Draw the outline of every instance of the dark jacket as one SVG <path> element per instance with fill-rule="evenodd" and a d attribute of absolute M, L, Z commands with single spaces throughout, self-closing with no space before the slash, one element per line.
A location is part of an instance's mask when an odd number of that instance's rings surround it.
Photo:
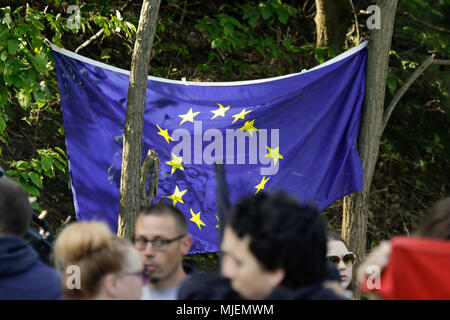
<path fill-rule="evenodd" d="M 312 285 L 298 289 L 293 290 L 281 288 L 276 288 L 265 300 L 346 300 L 346 298 L 338 295 L 330 289 L 324 287 L 322 283 L 317 283 Z"/>
<path fill-rule="evenodd" d="M 230 281 L 226 278 L 218 274 L 210 272 L 206 273 L 198 272 L 191 275 L 184 281 L 179 290 L 178 295 L 178 300 L 234 300 L 241 299 L 240 297 L 231 287 Z"/>
<path fill-rule="evenodd" d="M 5 236 L 0 238 L 0 300 L 54 300 L 63 298 L 61 279 L 58 273 L 53 269 L 45 264 L 38 258 L 38 254 L 20 238 L 16 236 Z"/>
<path fill-rule="evenodd" d="M 190 276 L 181 286 L 178 293 L 178 300 L 242 300 L 242 298 L 232 289 L 230 281 L 226 278 L 215 273 L 197 273 Z M 324 287 L 321 282 L 313 285 L 294 290 L 292 290 L 281 288 L 276 288 L 265 300 L 341 300 L 346 298 L 339 296 L 331 290 Z"/>

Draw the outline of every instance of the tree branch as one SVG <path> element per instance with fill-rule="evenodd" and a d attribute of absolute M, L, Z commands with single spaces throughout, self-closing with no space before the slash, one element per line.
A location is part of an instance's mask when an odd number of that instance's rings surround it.
<path fill-rule="evenodd" d="M 158 153 L 150 149 L 149 149 L 145 160 L 141 169 L 140 185 L 141 205 L 150 205 L 158 191 L 159 175 L 160 161 L 158 155 Z M 150 180 L 150 189 L 147 195 L 147 181 Z M 150 172 L 153 167 L 153 173 Z"/>
<path fill-rule="evenodd" d="M 75 51 L 75 53 L 77 53 L 82 49 L 86 47 L 98 38 L 104 33 L 104 29 L 103 28 L 100 30 L 93 36 L 78 47 Z M 120 9 L 120 11 L 123 11 L 128 7 L 132 0 L 128 0 Z"/>
<path fill-rule="evenodd" d="M 408 16 L 413 20 L 422 24 L 430 28 L 441 32 L 450 33 L 450 30 L 447 30 L 447 29 L 435 26 L 432 25 L 428 23 L 417 18 L 410 13 L 408 12 L 403 12 L 402 15 Z"/>
<path fill-rule="evenodd" d="M 75 51 L 75 53 L 77 53 L 82 49 L 86 47 L 98 38 L 104 33 L 104 29 L 103 28 L 100 30 L 93 36 L 78 47 Z"/>
<path fill-rule="evenodd" d="M 388 107 L 384 113 L 382 124 L 381 134 L 382 134 L 393 111 L 395 107 L 401 98 L 411 85 L 426 69 L 431 63 L 432 65 L 435 55 L 433 54 L 425 60 L 415 71 L 405 83 L 398 91 L 393 98 L 391 102 Z"/>
<path fill-rule="evenodd" d="M 433 64 L 440 65 L 448 65 L 446 66 L 450 65 L 450 60 L 436 59 L 433 62 Z"/>
<path fill-rule="evenodd" d="M 351 5 L 354 16 L 355 22 L 356 31 L 357 35 L 357 44 L 359 44 L 360 40 L 359 28 L 357 15 L 356 12 L 354 5 L 352 0 L 349 0 Z"/>

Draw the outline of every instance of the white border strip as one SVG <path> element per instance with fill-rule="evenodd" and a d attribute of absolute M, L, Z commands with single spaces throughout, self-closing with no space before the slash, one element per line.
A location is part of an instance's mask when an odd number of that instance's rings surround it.
<path fill-rule="evenodd" d="M 148 79 L 153 81 L 177 84 L 201 86 L 223 86 L 246 85 L 261 83 L 277 80 L 294 76 L 316 70 L 337 62 L 344 59 L 366 47 L 369 41 L 365 40 L 357 46 L 352 48 L 333 58 L 315 67 L 308 70 L 304 70 L 301 72 L 277 77 L 253 80 L 228 82 L 202 82 L 184 81 L 166 79 L 152 76 L 148 76 Z M 130 71 L 122 69 L 100 62 L 91 59 L 59 47 L 53 44 L 50 44 L 51 48 L 55 51 L 72 58 L 92 65 L 127 75 L 130 76 Z"/>

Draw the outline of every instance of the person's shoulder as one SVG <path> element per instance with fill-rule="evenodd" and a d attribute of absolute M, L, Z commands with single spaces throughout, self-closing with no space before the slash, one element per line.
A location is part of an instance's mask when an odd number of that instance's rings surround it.
<path fill-rule="evenodd" d="M 320 283 L 297 289 L 277 288 L 265 299 L 270 300 L 346 300 L 346 297 L 339 292 L 334 290 L 335 288 L 330 287 L 325 283 Z"/>
<path fill-rule="evenodd" d="M 239 295 L 232 289 L 230 282 L 228 279 L 216 273 L 210 272 L 199 272 L 192 274 L 184 281 L 179 290 L 178 295 L 178 300 L 229 300 L 240 299 Z"/>

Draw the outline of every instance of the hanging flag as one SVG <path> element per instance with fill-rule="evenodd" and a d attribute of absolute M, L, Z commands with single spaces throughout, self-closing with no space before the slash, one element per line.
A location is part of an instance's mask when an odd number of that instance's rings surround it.
<path fill-rule="evenodd" d="M 251 81 L 206 83 L 170 80 L 152 77 L 148 78 L 143 135 L 143 157 L 150 148 L 158 153 L 161 163 L 159 189 L 155 201 L 160 197 L 181 210 L 189 222 L 189 231 L 195 240 L 190 253 L 214 252 L 218 250 L 217 233 L 220 222 L 216 210 L 216 188 L 214 163 L 224 163 L 231 202 L 259 192 L 283 189 L 303 202 L 313 202 L 322 210 L 334 201 L 362 188 L 362 167 L 356 148 L 366 76 L 367 41 L 308 71 L 274 78 Z M 123 136 L 129 79 L 129 72 L 92 60 L 52 45 L 60 92 L 72 189 L 77 219 L 82 220 L 96 219 L 106 222 L 113 231 L 117 231 Z"/>

